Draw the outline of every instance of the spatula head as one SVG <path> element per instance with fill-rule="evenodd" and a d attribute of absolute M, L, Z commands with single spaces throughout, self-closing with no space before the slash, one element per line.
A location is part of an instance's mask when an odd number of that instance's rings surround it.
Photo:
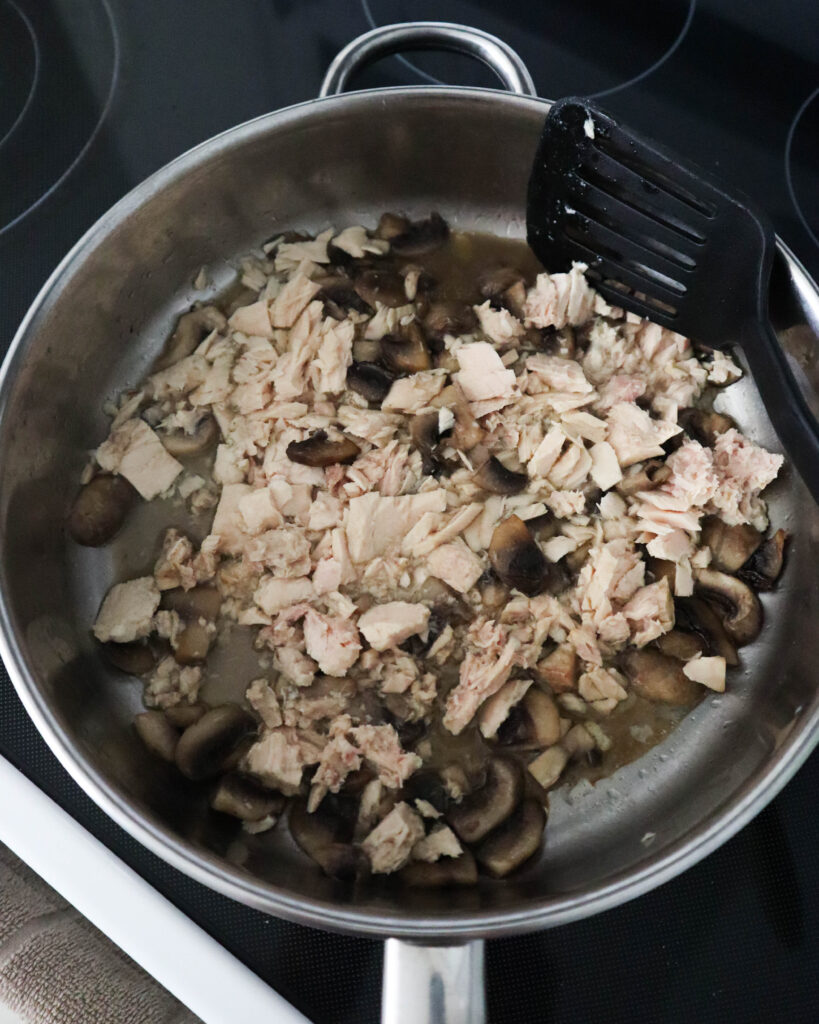
<path fill-rule="evenodd" d="M 549 271 L 566 270 L 575 260 L 587 264 L 589 278 L 608 301 L 714 347 L 734 344 L 741 323 L 764 315 L 774 236 L 767 219 L 741 196 L 728 193 L 714 178 L 623 126 L 587 100 L 570 98 L 555 103 L 547 117 L 530 179 L 527 203 L 528 244 Z"/>

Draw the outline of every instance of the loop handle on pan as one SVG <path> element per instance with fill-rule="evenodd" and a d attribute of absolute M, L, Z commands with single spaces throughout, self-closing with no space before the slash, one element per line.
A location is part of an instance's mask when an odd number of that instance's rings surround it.
<path fill-rule="evenodd" d="M 319 93 L 322 98 L 343 92 L 352 76 L 359 70 L 381 58 L 407 50 L 441 50 L 466 54 L 483 62 L 495 73 L 507 91 L 536 98 L 537 94 L 531 75 L 519 55 L 507 44 L 496 36 L 475 28 L 450 23 L 429 21 L 392 24 L 376 28 L 354 39 L 341 50 L 329 66 Z"/>

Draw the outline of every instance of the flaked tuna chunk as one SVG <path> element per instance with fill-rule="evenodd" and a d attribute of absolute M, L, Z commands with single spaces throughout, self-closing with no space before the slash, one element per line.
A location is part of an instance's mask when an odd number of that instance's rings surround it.
<path fill-rule="evenodd" d="M 575 515 L 582 514 L 585 509 L 586 499 L 584 492 L 576 490 L 555 490 L 545 496 L 545 502 L 557 518 L 568 519 Z"/>
<path fill-rule="evenodd" d="M 410 775 L 421 766 L 421 759 L 417 754 L 403 750 L 398 734 L 392 725 L 360 725 L 350 729 L 349 735 L 367 762 L 378 774 L 380 781 L 389 788 L 399 789 Z"/>
<path fill-rule="evenodd" d="M 596 294 L 589 286 L 584 275 L 587 266 L 581 263 L 574 263 L 570 272 L 551 275 L 545 272 L 538 275 L 534 286 L 527 291 L 523 311 L 526 325 L 541 328 L 552 326 L 562 328 L 568 324 L 579 325 L 590 319 L 593 313 Z"/>
<path fill-rule="evenodd" d="M 299 791 L 304 768 L 320 761 L 323 744 L 321 737 L 288 727 L 266 731 L 247 753 L 244 764 L 247 771 L 258 778 L 266 785 L 276 789 L 286 795 L 292 795 Z"/>
<path fill-rule="evenodd" d="M 181 396 L 186 395 L 202 384 L 209 369 L 209 364 L 201 354 L 193 354 L 154 374 L 148 379 L 148 391 L 155 398 L 160 400 L 174 396 Z M 122 425 L 116 422 L 116 426 Z"/>
<path fill-rule="evenodd" d="M 291 526 L 283 526 L 266 532 L 247 540 L 245 544 L 245 554 L 250 561 L 259 563 L 273 572 L 276 577 L 295 578 L 308 575 L 312 567 L 310 552 L 310 543 L 299 528 Z"/>
<path fill-rule="evenodd" d="M 418 841 L 412 849 L 412 859 L 430 863 L 434 863 L 442 857 L 459 857 L 463 851 L 460 843 L 452 829 L 442 824 L 433 828 L 428 835 Z"/>
<path fill-rule="evenodd" d="M 216 535 L 220 538 L 219 545 L 220 550 L 228 554 L 242 554 L 246 539 L 246 528 L 240 509 L 241 500 L 253 493 L 253 488 L 245 483 L 228 484 L 223 487 L 211 529 L 211 534 Z"/>
<path fill-rule="evenodd" d="M 324 491 L 319 491 L 310 507 L 308 521 L 308 529 L 314 531 L 324 531 L 338 525 L 341 520 L 342 511 L 341 500 Z"/>
<path fill-rule="evenodd" d="M 361 632 L 371 647 L 378 651 L 384 651 L 391 647 L 395 647 L 413 635 L 424 632 L 428 624 L 430 613 L 429 608 L 422 604 L 416 604 L 400 601 L 395 601 L 375 606 L 363 614 L 359 619 L 358 625 Z"/>
<path fill-rule="evenodd" d="M 525 695 L 532 683 L 531 679 L 523 678 L 509 681 L 483 703 L 479 711 L 479 728 L 481 733 L 485 738 L 489 739 L 495 736 L 499 728 L 508 717 L 513 707 L 517 705 Z"/>
<path fill-rule="evenodd" d="M 324 305 L 319 301 L 312 301 L 302 312 L 291 329 L 288 341 L 288 350 L 278 361 L 273 382 L 276 395 L 279 400 L 296 399 L 305 391 L 308 381 L 308 366 L 315 356 L 322 342 L 322 337 L 320 329 Z"/>
<path fill-rule="evenodd" d="M 559 457 L 567 438 L 563 430 L 557 425 L 553 425 L 546 434 L 535 450 L 527 466 L 527 472 L 531 478 L 546 478 Z"/>
<path fill-rule="evenodd" d="M 594 407 L 601 412 L 605 411 L 620 403 L 629 403 L 634 402 L 646 392 L 646 382 L 644 378 L 636 375 L 621 374 L 612 376 L 608 381 L 599 388 L 599 396 Z"/>
<path fill-rule="evenodd" d="M 473 502 L 456 509 L 448 518 L 438 517 L 432 524 L 433 528 L 421 536 L 416 535 L 423 525 L 423 521 L 419 522 L 416 528 L 407 534 L 402 545 L 402 551 L 418 558 L 427 556 L 434 550 L 443 544 L 453 540 L 466 530 L 481 512 L 482 508 L 480 502 Z"/>
<path fill-rule="evenodd" d="M 283 646 L 275 649 L 273 655 L 274 667 L 287 679 L 293 682 L 296 686 L 303 687 L 309 686 L 313 682 L 318 668 L 315 661 L 295 646 Z"/>
<path fill-rule="evenodd" d="M 94 635 L 101 643 L 110 642 L 125 643 L 145 637 L 151 632 L 154 614 L 159 606 L 160 592 L 156 582 L 152 576 L 146 576 L 112 586 L 104 599 L 93 628 Z"/>
<path fill-rule="evenodd" d="M 338 421 L 345 428 L 345 432 L 353 437 L 369 441 L 377 447 L 382 447 L 389 443 L 394 437 L 397 429 L 402 420 L 400 414 L 383 412 L 370 409 L 362 409 L 349 405 L 341 405 L 338 410 Z"/>
<path fill-rule="evenodd" d="M 244 494 L 238 501 L 239 514 L 246 530 L 249 535 L 254 536 L 265 531 L 281 526 L 284 522 L 282 514 L 274 502 L 271 493 L 267 488 L 263 487 Z"/>
<path fill-rule="evenodd" d="M 582 674 L 578 681 L 578 691 L 581 697 L 588 702 L 597 710 L 607 713 L 618 703 L 626 699 L 628 695 L 627 691 L 622 684 L 624 680 L 613 670 L 608 670 L 597 666 Z"/>
<path fill-rule="evenodd" d="M 581 394 L 590 394 L 593 390 L 593 386 L 586 378 L 581 365 L 575 360 L 562 357 L 542 354 L 537 354 L 526 358 L 526 368 L 540 378 L 551 391 Z"/>
<path fill-rule="evenodd" d="M 370 862 L 373 873 L 392 873 L 404 866 L 410 858 L 413 848 L 423 837 L 425 833 L 423 822 L 420 816 L 414 812 L 406 802 L 400 802 L 363 841 L 361 845 Z"/>
<path fill-rule="evenodd" d="M 270 576 L 263 576 L 254 594 L 253 600 L 258 607 L 268 615 L 272 615 L 311 599 L 315 597 L 315 591 L 310 578 L 281 579 Z"/>
<path fill-rule="evenodd" d="M 469 651 L 465 656 L 460 667 L 459 682 L 448 696 L 443 721 L 444 727 L 457 736 L 472 719 L 483 701 L 499 690 L 508 679 L 514 664 L 520 645 L 518 640 L 510 638 L 498 654 L 492 649 L 479 652 Z"/>
<path fill-rule="evenodd" d="M 602 441 L 592 446 L 589 453 L 592 461 L 590 476 L 598 487 L 605 491 L 610 489 L 622 479 L 622 473 L 615 450 L 608 441 Z"/>
<path fill-rule="evenodd" d="M 317 663 L 321 671 L 332 676 L 344 676 L 357 659 L 361 648 L 358 629 L 354 623 L 348 619 L 323 615 L 311 608 L 305 615 L 304 626 L 304 635 L 307 654 Z"/>
<path fill-rule="evenodd" d="M 713 498 L 719 485 L 719 481 L 714 468 L 712 452 L 693 440 L 687 440 L 666 459 L 666 465 L 671 471 L 671 476 L 660 488 L 690 506 L 702 507 Z"/>
<path fill-rule="evenodd" d="M 224 401 L 230 395 L 234 386 L 231 380 L 231 372 L 236 354 L 233 349 L 225 347 L 219 353 L 211 364 L 201 384 L 189 394 L 189 401 L 193 406 L 200 407 L 211 405 Z"/>
<path fill-rule="evenodd" d="M 668 580 L 664 578 L 659 581 L 640 588 L 634 594 L 623 609 L 623 613 L 630 623 L 632 632 L 632 641 L 636 647 L 642 647 L 659 636 L 673 628 L 675 619 L 673 597 L 670 590 Z"/>
<path fill-rule="evenodd" d="M 144 702 L 147 707 L 164 709 L 182 704 L 191 704 L 197 701 L 202 677 L 202 668 L 198 666 L 181 666 L 171 655 L 160 660 L 149 679 L 143 695 Z"/>
<path fill-rule="evenodd" d="M 758 496 L 776 477 L 784 461 L 781 455 L 768 452 L 750 441 L 733 427 L 718 436 L 714 444 L 714 467 L 719 479 L 719 486 L 711 501 L 712 510 L 717 511 L 729 526 L 749 522 L 759 529 L 764 529 L 767 524 L 767 516 Z"/>
<path fill-rule="evenodd" d="M 357 225 L 346 228 L 332 239 L 332 245 L 346 252 L 355 259 L 360 259 L 368 253 L 376 255 L 382 255 L 388 252 L 390 247 L 388 241 L 382 239 L 369 237 L 363 226 Z"/>
<path fill-rule="evenodd" d="M 465 593 L 475 585 L 483 570 L 483 564 L 459 536 L 453 542 L 439 546 L 432 551 L 427 558 L 426 565 L 430 573 L 460 593 Z"/>
<path fill-rule="evenodd" d="M 303 273 L 297 272 L 281 289 L 270 307 L 269 318 L 274 328 L 289 328 L 293 326 L 298 318 L 320 289 L 320 285 L 306 277 Z"/>
<path fill-rule="evenodd" d="M 725 692 L 726 676 L 726 662 L 724 657 L 717 656 L 709 657 L 698 656 L 683 665 L 683 673 L 690 679 L 720 693 Z"/>
<path fill-rule="evenodd" d="M 275 247 L 274 267 L 277 274 L 295 271 L 303 273 L 303 268 L 312 264 L 326 264 L 330 262 L 328 252 L 328 245 L 333 235 L 333 229 L 329 228 L 319 234 L 313 239 L 300 240 L 293 242 L 279 242 Z"/>
<path fill-rule="evenodd" d="M 196 585 L 198 579 L 196 571 L 193 565 L 194 549 L 192 542 L 176 528 L 169 528 L 164 534 L 162 550 L 154 568 L 154 577 L 160 590 L 172 589 L 180 586 L 189 589 Z"/>
<path fill-rule="evenodd" d="M 217 446 L 216 456 L 212 473 L 215 482 L 222 485 L 240 483 L 244 482 L 249 464 L 247 460 L 235 446 L 222 443 Z"/>
<path fill-rule="evenodd" d="M 582 443 L 571 442 L 552 467 L 548 474 L 548 479 L 554 488 L 565 490 L 572 490 L 581 486 L 586 480 L 592 467 L 592 458 Z"/>
<path fill-rule="evenodd" d="M 232 314 L 228 321 L 228 325 L 231 330 L 241 332 L 246 335 L 267 338 L 273 338 L 273 330 L 266 300 L 261 300 L 249 305 L 240 307 Z"/>
<path fill-rule="evenodd" d="M 345 526 L 350 556 L 354 563 L 369 562 L 396 546 L 425 513 L 443 513 L 447 506 L 446 492 L 441 488 L 413 495 L 399 496 L 382 496 L 370 492 L 350 500 Z"/>
<path fill-rule="evenodd" d="M 462 345 L 455 354 L 461 369 L 453 375 L 453 379 L 460 387 L 469 402 L 480 402 L 493 399 L 508 399 L 510 402 L 517 392 L 515 372 L 505 367 L 498 353 L 490 344 L 483 342 Z"/>
<path fill-rule="evenodd" d="M 475 305 L 473 309 L 477 316 L 482 330 L 492 341 L 499 345 L 508 345 L 523 335 L 525 330 L 523 325 L 509 310 L 493 308 L 489 300 L 480 305 Z"/>
<path fill-rule="evenodd" d="M 113 431 L 105 442 L 100 445 L 96 453 L 96 461 L 103 470 L 123 476 L 139 493 L 145 500 L 151 500 L 170 488 L 184 467 L 168 453 L 156 433 L 142 419 L 130 419 Z"/>
<path fill-rule="evenodd" d="M 616 452 L 621 469 L 653 457 L 664 455 L 663 444 L 682 430 L 682 426 L 666 421 L 652 419 L 647 412 L 633 403 L 620 403 L 611 409 L 607 418 L 608 428 L 608 440 Z"/>
<path fill-rule="evenodd" d="M 394 411 L 409 413 L 415 412 L 430 405 L 434 398 L 442 391 L 446 381 L 446 375 L 441 370 L 429 370 L 415 373 L 395 380 L 382 404 L 382 409 L 387 412 Z"/>
<path fill-rule="evenodd" d="M 265 727 L 269 729 L 276 729 L 283 724 L 281 709 L 276 695 L 265 678 L 259 678 L 251 682 L 246 691 L 245 696 L 249 704 L 261 719 Z"/>
<path fill-rule="evenodd" d="M 322 340 L 315 358 L 310 368 L 310 379 L 316 392 L 320 394 L 338 394 L 345 390 L 347 370 L 352 362 L 352 345 L 355 333 L 355 326 L 352 320 L 347 319 L 339 322 L 331 318 L 326 318 L 322 326 Z"/>
<path fill-rule="evenodd" d="M 320 786 L 331 792 L 336 793 L 340 789 L 348 775 L 361 767 L 362 761 L 360 752 L 355 745 L 351 743 L 343 731 L 339 731 L 334 735 L 323 749 L 319 763 L 312 780 L 312 786 Z"/>

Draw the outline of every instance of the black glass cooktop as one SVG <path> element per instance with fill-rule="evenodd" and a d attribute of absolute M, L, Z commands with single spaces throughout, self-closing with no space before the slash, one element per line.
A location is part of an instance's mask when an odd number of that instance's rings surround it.
<path fill-rule="evenodd" d="M 504 0 L 196 0 L 0 0 L 0 344 L 4 350 L 31 300 L 56 263 L 91 223 L 143 177 L 194 144 L 253 115 L 316 96 L 324 69 L 343 44 L 371 26 L 402 20 L 434 19 L 466 22 L 502 36 L 526 59 L 541 95 L 592 94 L 625 120 L 734 182 L 768 210 L 781 236 L 819 278 L 819 5 L 809 0 L 771 0 L 767 4 L 724 0 Z M 488 950 L 490 1020 L 499 1022 L 698 1022 L 813 1022 L 819 1019 L 819 819 L 815 810 L 819 762 L 815 755 L 779 797 L 741 834 L 684 876 L 632 903 L 587 921 L 530 936 L 493 942 Z M 106 843 L 317 1023 L 370 1024 L 378 1018 L 382 950 L 379 943 L 324 934 L 274 920 L 217 896 L 164 865 L 119 830 L 79 791 L 46 748 L 20 705 L 4 672 L 0 674 L 0 750 Z M 390 59 L 361 74 L 358 85 L 453 84 L 495 85 L 488 71 L 460 57 L 427 54 Z"/>

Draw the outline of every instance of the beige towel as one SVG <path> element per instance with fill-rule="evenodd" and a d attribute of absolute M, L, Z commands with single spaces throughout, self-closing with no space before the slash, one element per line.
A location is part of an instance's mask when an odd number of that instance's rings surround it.
<path fill-rule="evenodd" d="M 197 1024 L 198 1019 L 5 848 L 0 845 L 0 1001 L 16 1012 L 28 1024 Z"/>

